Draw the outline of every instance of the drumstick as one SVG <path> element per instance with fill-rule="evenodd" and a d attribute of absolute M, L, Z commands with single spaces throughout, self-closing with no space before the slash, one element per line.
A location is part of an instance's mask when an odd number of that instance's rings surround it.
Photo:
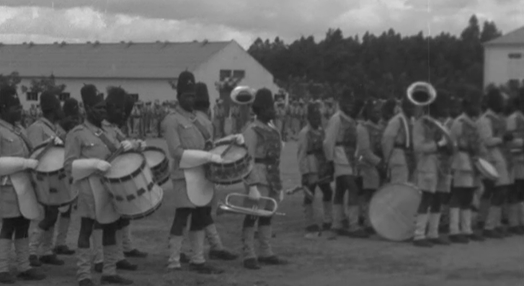
<path fill-rule="evenodd" d="M 34 159 L 38 161 L 40 161 L 40 160 L 47 151 L 48 150 L 52 147 L 54 146 L 54 140 L 52 137 L 47 143 L 45 147 L 43 149 Z"/>
<path fill-rule="evenodd" d="M 228 146 L 221 154 L 220 156 L 223 157 L 226 155 L 235 144 L 235 141 L 232 141 Z"/>

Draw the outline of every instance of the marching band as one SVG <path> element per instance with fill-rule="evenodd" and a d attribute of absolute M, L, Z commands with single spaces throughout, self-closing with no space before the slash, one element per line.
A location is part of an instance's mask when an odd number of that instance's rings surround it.
<path fill-rule="evenodd" d="M 191 271 L 203 274 L 219 274 L 225 271 L 205 261 L 204 245 L 206 238 L 211 246 L 210 259 L 235 260 L 239 256 L 224 247 L 213 218 L 213 207 L 218 205 L 217 215 L 226 212 L 244 215 L 241 234 L 243 267 L 254 271 L 264 265 L 284 265 L 290 262 L 273 252 L 272 219 L 285 196 L 303 190 L 306 238 L 313 238 L 323 231 L 332 233 L 331 238 L 344 236 L 362 238 L 377 234 L 386 239 L 400 241 L 410 240 L 417 247 L 463 243 L 524 233 L 524 88 L 516 98 L 506 99 L 498 89 L 490 89 L 484 97 L 480 90 L 465 89 L 459 102 L 425 82 L 413 82 L 399 101 L 357 100 L 351 89 L 345 89 L 339 98 L 337 111 L 332 103 L 310 102 L 286 122 L 284 101 L 266 88 L 255 90 L 244 86 L 233 89 L 231 99 L 245 110 L 251 109 L 255 116 L 237 129 L 238 133 L 223 137 L 223 130 L 215 130 L 219 124 L 211 119 L 209 96 L 206 84 L 197 81 L 192 73 L 185 71 L 178 76 L 176 104 L 160 123 L 161 136 L 167 143 L 167 151 L 127 137 L 122 130 L 133 115 L 135 101 L 123 88 L 108 87 L 107 98 L 93 85 L 87 83 L 80 91 L 86 119 L 80 122 L 79 102 L 67 99 L 62 108 L 57 94 L 47 90 L 40 95 L 41 117 L 25 130 L 20 126 L 21 106 L 15 89 L 6 86 L 0 89 L 0 212 L 2 219 L 0 235 L 0 283 L 11 284 L 18 280 L 41 280 L 47 277 L 37 268 L 43 264 L 64 265 L 58 255 L 77 255 L 77 285 L 84 286 L 95 285 L 90 274 L 93 262 L 95 271 L 102 273 L 101 284 L 129 285 L 134 282 L 118 274 L 117 270 L 135 271 L 139 267 L 127 261 L 126 257 L 146 258 L 147 254 L 134 247 L 131 234 L 132 220 L 145 218 L 161 207 L 164 191 L 161 186 L 171 179 L 175 204 L 173 222 L 169 233 L 167 269 L 177 271 L 187 262 Z M 298 142 L 297 159 L 301 181 L 299 186 L 290 190 L 284 188 L 279 167 L 287 123 L 291 125 Z M 74 208 L 81 220 L 76 253 L 65 244 L 71 213 Z M 217 185 L 243 184 L 245 192 L 229 194 L 224 202 L 217 202 Z M 317 186 L 322 193 L 322 222 L 318 222 L 313 208 Z M 9 272 L 9 258 L 13 241 L 16 255 L 17 277 Z M 185 236 L 190 244 L 190 253 L 181 253 Z M 235 197 L 242 199 L 237 207 L 229 201 Z M 449 226 L 443 227 L 443 217 L 449 217 Z M 298 121 L 301 115 L 306 119 L 305 127 Z M 55 226 L 58 230 L 57 241 L 53 242 Z M 475 196 L 481 196 L 480 207 L 475 202 Z M 508 226 L 503 223 L 503 214 L 507 214 Z M 478 225 L 473 215 L 478 208 Z M 293 110 L 303 103 L 293 102 Z M 255 239 L 260 246 L 256 252 Z"/>

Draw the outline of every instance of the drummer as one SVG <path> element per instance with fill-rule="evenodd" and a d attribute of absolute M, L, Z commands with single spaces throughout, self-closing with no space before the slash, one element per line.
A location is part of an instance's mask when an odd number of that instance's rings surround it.
<path fill-rule="evenodd" d="M 28 138 L 31 144 L 36 147 L 50 140 L 54 140 L 54 144 L 58 145 L 62 144 L 66 133 L 58 123 L 64 116 L 61 105 L 56 93 L 51 90 L 43 92 L 40 96 L 40 106 L 43 116 L 35 121 L 32 125 L 28 127 L 27 132 Z M 30 240 L 29 259 L 32 267 L 38 267 L 43 264 L 58 265 L 63 265 L 64 261 L 59 259 L 53 250 L 54 227 L 57 220 L 59 211 L 57 207 L 44 206 L 44 218 L 40 221 L 31 234 Z M 38 251 L 40 247 L 42 250 L 42 255 L 38 258 Z"/>
<path fill-rule="evenodd" d="M 467 91 L 462 102 L 463 113 L 453 121 L 451 128 L 451 135 L 453 139 L 457 144 L 458 152 L 454 155 L 451 166 L 453 176 L 450 201 L 449 240 L 453 243 L 468 243 L 469 240 L 480 241 L 484 240 L 482 235 L 474 233 L 472 229 L 472 219 L 471 206 L 474 194 L 480 183 L 480 177 L 473 164 L 473 158 L 480 156 L 482 146 L 480 142 L 479 134 L 475 124 L 476 119 L 480 113 L 480 92 L 473 89 Z"/>
<path fill-rule="evenodd" d="M 29 265 L 28 232 L 31 221 L 24 217 L 22 209 L 18 203 L 19 196 L 15 189 L 19 188 L 23 191 L 33 192 L 33 190 L 25 190 L 17 181 L 12 179 L 10 175 L 26 170 L 36 168 L 38 161 L 28 158 L 32 147 L 23 128 L 15 123 L 20 120 L 22 107 L 15 88 L 4 86 L 0 88 L 0 139 L 2 143 L 0 147 L 0 215 L 2 219 L 2 224 L 0 234 L 0 283 L 13 284 L 17 278 L 24 280 L 43 280 L 46 276 Z M 13 243 L 15 248 L 16 260 L 16 267 L 19 273 L 16 278 L 10 273 L 9 264 Z M 37 209 L 36 201 L 31 207 Z"/>
<path fill-rule="evenodd" d="M 119 142 L 127 141 L 132 143 L 133 149 L 138 150 L 142 150 L 147 144 L 143 141 L 139 140 L 128 140 L 119 127 L 125 125 L 129 116 L 133 106 L 128 103 L 130 102 L 134 104 L 134 100 L 129 96 L 125 90 L 120 87 L 108 87 L 107 92 L 106 105 L 107 111 L 107 118 L 102 123 L 103 129 L 117 138 Z M 132 247 L 130 228 L 130 220 L 122 218 L 120 218 L 117 224 L 116 241 L 119 248 L 119 256 L 115 267 L 120 270 L 127 270 L 132 271 L 137 270 L 138 266 L 129 262 L 125 257 L 135 257 L 142 258 L 147 257 L 147 253 L 142 252 Z M 93 234 L 93 241 L 95 253 L 94 268 L 96 272 L 102 272 L 103 266 L 102 237 L 102 224 L 95 223 Z"/>
<path fill-rule="evenodd" d="M 257 91 L 252 105 L 252 109 L 256 116 L 256 120 L 248 125 L 243 134 L 249 154 L 254 161 L 254 169 L 246 179 L 246 189 L 249 198 L 245 203 L 251 205 L 260 199 L 261 193 L 279 202 L 283 201 L 282 179 L 281 181 L 279 165 L 282 147 L 281 135 L 276 128 L 271 122 L 276 115 L 274 104 L 273 95 L 269 89 L 263 88 Z M 244 219 L 242 230 L 243 254 L 245 268 L 255 270 L 260 268 L 259 263 L 270 265 L 280 265 L 287 264 L 287 261 L 275 255 L 272 249 L 270 242 L 272 235 L 271 217 L 258 217 L 250 215 L 246 215 Z M 255 252 L 254 244 L 255 234 L 255 225 L 258 219 L 258 238 L 260 245 L 260 252 L 258 258 Z"/>
<path fill-rule="evenodd" d="M 365 121 L 361 123 L 357 126 L 357 158 L 359 158 L 359 168 L 363 178 L 362 187 L 364 195 L 364 210 L 368 210 L 370 201 L 374 193 L 385 179 L 386 166 L 382 154 L 382 150 L 380 144 L 383 131 L 383 126 L 379 125 L 382 105 L 377 100 L 368 100 L 364 106 L 362 115 Z M 364 215 L 364 225 L 368 233 L 373 234 L 373 229 L 371 226 L 369 217 L 367 211 L 363 211 Z"/>
<path fill-rule="evenodd" d="M 308 124 L 299 132 L 298 139 L 298 150 L 297 154 L 300 172 L 302 177 L 302 185 L 307 187 L 313 197 L 306 195 L 304 198 L 304 207 L 306 219 L 306 235 L 311 235 L 317 233 L 321 230 L 316 222 L 313 204 L 314 196 L 317 185 L 322 192 L 323 198 L 322 202 L 323 218 L 322 230 L 331 230 L 332 220 L 332 200 L 333 192 L 330 184 L 333 180 L 333 174 L 332 165 L 328 164 L 322 145 L 325 138 L 325 133 L 322 127 L 321 122 L 322 116 L 319 104 L 315 102 L 307 104 L 307 118 Z"/>
<path fill-rule="evenodd" d="M 215 191 L 207 189 L 213 187 L 201 173 L 195 171 L 205 164 L 211 162 L 221 163 L 223 160 L 220 155 L 213 154 L 207 151 L 211 144 L 212 125 L 208 120 L 204 120 L 195 114 L 195 79 L 192 73 L 185 71 L 178 76 L 177 92 L 178 105 L 165 117 L 162 123 L 162 133 L 167 142 L 168 150 L 173 161 L 171 175 L 175 197 L 175 214 L 170 233 L 169 242 L 170 254 L 167 266 L 169 270 L 181 270 L 180 256 L 183 239 L 183 232 L 186 227 L 189 216 L 191 216 L 189 235 L 192 253 L 189 270 L 204 274 L 218 274 L 224 271 L 205 262 L 204 253 L 205 228 L 209 218 L 206 208 L 197 208 L 189 198 L 188 191 L 193 191 L 196 195 L 200 192 Z"/>
<path fill-rule="evenodd" d="M 69 228 L 71 219 L 70 220 L 73 205 L 77 205 L 75 201 L 73 204 L 63 207 L 59 209 L 61 213 L 57 223 L 58 227 L 54 251 L 57 255 L 71 255 L 75 254 L 75 251 L 69 248 L 66 243 Z M 81 123 L 81 119 L 80 114 L 79 105 L 77 100 L 73 98 L 69 98 L 64 101 L 63 108 L 64 117 L 59 123 L 63 130 L 67 133 L 79 124 Z"/>
<path fill-rule="evenodd" d="M 332 228 L 334 233 L 341 235 L 346 235 L 354 237 L 364 238 L 370 235 L 359 226 L 359 208 L 358 193 L 359 191 L 355 181 L 356 179 L 355 158 L 357 142 L 356 118 L 358 114 L 353 93 L 351 89 L 345 89 L 342 94 L 339 105 L 339 110 L 331 118 L 328 123 L 326 130 L 326 138 L 323 145 L 328 162 L 333 165 L 336 184 L 333 208 L 333 223 Z M 344 206 L 344 197 L 347 192 L 348 196 L 348 229 L 343 226 L 343 221 L 345 217 Z"/>
<path fill-rule="evenodd" d="M 484 227 L 484 236 L 488 238 L 502 238 L 507 235 L 506 231 L 501 227 L 502 205 L 506 202 L 508 189 L 512 182 L 509 165 L 509 161 L 506 154 L 507 143 L 513 141 L 514 137 L 512 133 L 506 131 L 506 122 L 502 114 L 504 107 L 504 101 L 499 89 L 495 88 L 490 88 L 486 96 L 486 112 L 481 116 L 477 122 L 477 126 L 482 143 L 487 149 L 488 161 L 493 162 L 500 177 L 494 183 L 494 185 L 488 184 L 485 185 L 485 191 L 483 198 L 489 202 L 489 207 Z"/>
<path fill-rule="evenodd" d="M 116 240 L 117 223 L 119 216 L 111 203 L 103 200 L 110 195 L 102 196 L 100 195 L 108 191 L 100 184 L 99 173 L 108 171 L 112 165 L 104 160 L 121 147 L 125 152 L 133 147 L 131 142 L 127 141 L 119 142 L 114 133 L 103 130 L 102 123 L 107 115 L 105 101 L 94 85 L 89 84 L 82 87 L 81 93 L 86 113 L 86 119 L 83 124 L 77 126 L 67 135 L 65 147 L 65 170 L 75 186 L 79 188 L 78 211 L 80 218 L 80 232 L 78 240 L 78 266 L 77 277 L 80 286 L 93 285 L 91 274 L 91 260 L 90 239 L 95 221 L 102 223 L 103 231 L 103 242 L 104 264 L 101 284 L 114 284 L 129 285 L 133 282 L 116 274 L 116 264 L 120 255 Z"/>

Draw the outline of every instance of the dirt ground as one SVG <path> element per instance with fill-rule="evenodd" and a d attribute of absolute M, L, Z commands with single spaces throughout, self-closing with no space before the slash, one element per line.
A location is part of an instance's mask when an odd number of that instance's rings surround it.
<path fill-rule="evenodd" d="M 174 212 L 170 191 L 171 185 L 166 183 L 163 206 L 155 214 L 142 220 L 134 221 L 132 225 L 135 245 L 140 249 L 149 253 L 148 259 L 132 259 L 140 266 L 137 272 L 119 272 L 124 276 L 131 278 L 135 281 L 134 285 L 152 285 L 251 286 L 313 286 L 364 285 L 413 286 L 417 285 L 460 286 L 524 285 L 524 237 L 512 237 L 501 240 L 490 240 L 485 242 L 426 249 L 414 248 L 411 244 L 386 242 L 377 237 L 365 240 L 339 237 L 335 240 L 327 240 L 325 236 L 317 239 L 305 239 L 303 231 L 304 224 L 301 193 L 286 197 L 279 209 L 287 215 L 274 217 L 274 229 L 276 236 L 272 242 L 275 252 L 291 261 L 290 265 L 275 267 L 268 266 L 256 271 L 243 269 L 241 259 L 230 262 L 213 261 L 209 262 L 226 270 L 222 275 L 200 275 L 184 270 L 168 274 L 165 269 L 168 254 L 167 249 L 168 233 Z M 22 285 L 61 286 L 75 285 L 76 257 L 61 256 L 66 260 L 66 265 L 61 267 L 42 266 L 49 278 L 43 282 L 17 284 Z M 226 247 L 238 253 L 241 251 L 240 230 L 243 216 L 227 214 L 216 218 L 219 231 Z M 290 187 L 299 183 L 299 178 L 296 159 L 296 144 L 290 141 L 285 148 L 281 167 L 285 187 Z M 70 230 L 69 245 L 76 247 L 78 228 L 78 220 L 75 216 Z M 219 196 L 222 197 L 239 186 L 219 191 Z M 155 139 L 150 141 L 150 145 L 164 146 L 162 141 Z M 320 208 L 319 193 L 317 195 L 316 209 Z M 98 282 L 99 274 L 94 274 L 94 279 Z"/>

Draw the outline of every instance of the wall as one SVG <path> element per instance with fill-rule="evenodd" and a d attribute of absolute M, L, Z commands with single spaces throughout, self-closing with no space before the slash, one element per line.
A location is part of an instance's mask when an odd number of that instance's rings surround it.
<path fill-rule="evenodd" d="M 139 94 L 139 99 L 143 101 L 151 100 L 152 101 L 157 99 L 161 101 L 168 100 L 172 100 L 176 98 L 176 91 L 172 89 L 167 80 L 140 80 L 134 79 L 130 80 L 122 79 L 64 79 L 56 78 L 56 84 L 65 84 L 66 88 L 64 92 L 69 92 L 71 96 L 81 101 L 80 91 L 84 83 L 89 84 L 94 84 L 100 92 L 107 94 L 106 89 L 109 86 L 120 86 L 125 89 L 128 93 L 135 93 Z M 24 108 L 29 108 L 31 104 L 38 104 L 38 101 L 33 101 L 27 102 L 26 95 L 19 90 L 19 95 Z M 30 87 L 30 80 L 24 78 L 18 89 L 20 89 L 21 84 Z"/>
<path fill-rule="evenodd" d="M 504 84 L 513 79 L 517 79 L 520 81 L 524 79 L 524 45 L 520 46 L 486 46 L 484 50 L 484 88 L 491 83 L 500 84 Z M 510 59 L 507 54 L 517 54 L 519 53 L 523 56 L 519 59 Z"/>
<path fill-rule="evenodd" d="M 278 92 L 278 88 L 273 82 L 273 76 L 260 64 L 243 49 L 239 44 L 233 41 L 231 43 L 195 70 L 195 77 L 197 81 L 201 81 L 207 84 L 210 95 L 210 99 L 212 108 L 219 97 L 219 93 L 214 84 L 220 80 L 220 70 L 245 70 L 245 76 L 239 85 L 245 85 L 257 89 L 265 87 L 270 89 L 274 93 Z"/>

